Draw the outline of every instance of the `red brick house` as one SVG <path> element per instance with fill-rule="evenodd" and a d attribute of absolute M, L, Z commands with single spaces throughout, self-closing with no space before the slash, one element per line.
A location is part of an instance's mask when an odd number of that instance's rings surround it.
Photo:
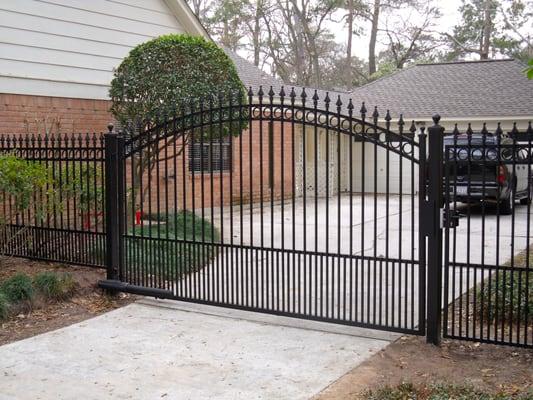
<path fill-rule="evenodd" d="M 91 132 L 105 132 L 107 126 L 113 119 L 109 111 L 110 103 L 108 92 L 114 69 L 134 46 L 160 35 L 170 33 L 187 33 L 210 38 L 184 0 L 106 1 L 54 0 L 49 2 L 28 1 L 6 3 L 0 11 L 2 42 L 0 48 L 0 132 L 11 134 L 37 133 L 44 134 Z M 270 197 L 272 188 L 277 199 L 282 180 L 287 195 L 292 188 L 292 175 L 280 172 L 281 162 L 273 157 L 280 157 L 281 128 L 279 123 L 269 128 L 265 123 L 262 144 L 257 136 L 252 142 L 246 130 L 238 140 L 234 138 L 232 144 L 216 144 L 209 150 L 223 155 L 224 160 L 218 165 L 203 165 L 196 153 L 201 154 L 200 144 L 189 145 L 184 154 L 187 159 L 185 177 L 189 187 L 195 186 L 198 204 L 203 200 L 207 205 L 222 198 L 225 203 L 231 200 L 229 178 L 239 181 L 241 175 L 260 174 L 260 162 L 263 162 L 264 183 L 264 196 Z M 282 84 L 230 51 L 226 51 L 235 63 L 244 86 L 273 86 L 278 90 Z M 238 197 L 256 199 L 260 192 L 260 179 L 251 180 L 243 176 L 243 191 Z M 218 199 L 212 199 L 200 192 L 201 180 L 208 183 L 212 171 L 217 178 L 214 182 Z M 183 182 L 183 169 L 170 172 L 177 182 Z M 244 169 L 239 168 L 239 157 L 248 159 L 251 151 L 253 163 L 243 162 Z M 290 150 L 292 135 L 286 134 L 283 143 Z M 292 162 L 292 154 L 288 151 L 284 154 L 286 166 Z M 192 203 L 192 190 L 188 189 L 188 204 Z M 258 123 L 254 123 L 253 130 L 259 132 Z M 270 158 L 275 167 L 268 170 Z"/>

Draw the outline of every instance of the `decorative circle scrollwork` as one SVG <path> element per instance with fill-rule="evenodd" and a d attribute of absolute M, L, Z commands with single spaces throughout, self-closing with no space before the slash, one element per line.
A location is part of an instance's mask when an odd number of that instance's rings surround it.
<path fill-rule="evenodd" d="M 280 106 L 278 106 L 273 109 L 273 118 L 277 120 L 278 120 L 282 119 L 283 115 L 283 108 Z"/>
<path fill-rule="evenodd" d="M 261 115 L 262 115 L 261 110 L 261 108 L 256 106 L 257 107 L 252 107 L 252 118 L 256 119 L 260 119 Z"/>
<path fill-rule="evenodd" d="M 404 155 L 408 155 L 408 156 L 412 155 L 413 151 L 413 147 L 411 144 L 411 143 L 406 142 L 402 144 L 402 152 Z"/>

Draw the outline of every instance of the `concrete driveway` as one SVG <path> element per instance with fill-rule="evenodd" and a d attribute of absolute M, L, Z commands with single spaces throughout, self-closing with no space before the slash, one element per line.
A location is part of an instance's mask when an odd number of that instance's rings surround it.
<path fill-rule="evenodd" d="M 305 205 L 302 198 L 296 198 L 294 208 L 291 201 L 270 203 L 255 203 L 251 208 L 245 205 L 241 212 L 240 206 L 233 206 L 232 212 L 226 205 L 223 215 L 215 209 L 213 219 L 216 226 L 224 232 L 224 242 L 258 246 L 324 252 L 372 256 L 387 256 L 391 258 L 418 259 L 418 197 L 390 195 L 388 199 L 385 195 L 342 194 L 331 198 L 307 198 Z M 512 250 L 516 252 L 526 247 L 528 226 L 527 207 L 517 203 L 514 216 L 497 216 L 495 205 L 486 204 L 484 216 L 481 205 L 457 204 L 457 208 L 464 216 L 456 229 L 451 229 L 451 241 L 456 237 L 456 262 L 481 263 L 483 256 L 485 264 L 492 265 L 508 261 Z M 210 220 L 210 213 L 206 210 L 205 217 Z M 510 243 L 513 235 L 514 239 L 514 250 Z M 528 223 L 533 222 L 533 212 Z M 495 241 L 499 232 L 499 242 Z M 304 234 L 307 241 L 304 247 Z M 470 213 L 470 220 L 465 216 Z M 243 228 L 241 233 L 241 218 Z"/>
<path fill-rule="evenodd" d="M 267 399 L 284 400 L 309 399 L 354 367 L 387 345 L 395 336 L 352 328 L 257 315 L 241 311 L 223 312 L 213 307 L 188 305 L 171 301 L 142 301 L 72 326 L 0 347 L 0 400 L 117 399 L 235 400 Z"/>
<path fill-rule="evenodd" d="M 60 330 L 0 347 L 0 399 L 308 399 L 393 340 L 398 336 L 362 329 L 175 302 L 144 301 Z M 375 321 L 399 327 L 416 326 L 418 319 L 418 294 L 407 289 L 418 287 L 417 265 L 407 263 L 393 263 L 382 268 L 372 263 L 345 266 L 338 263 L 338 256 L 326 257 L 320 266 L 309 260 L 306 281 L 287 257 L 277 270 L 271 253 L 249 252 L 246 258 L 234 250 L 228 250 L 199 272 L 177 283 L 175 290 L 188 286 L 192 298 L 203 293 L 226 303 L 248 304 L 259 308 L 291 311 L 299 310 L 307 315 L 326 315 L 363 322 Z M 362 253 L 417 259 L 417 209 L 408 198 L 390 198 L 388 218 L 385 198 L 371 196 L 351 201 L 354 212 L 350 225 L 350 196 L 340 196 L 341 218 L 337 217 L 338 198 L 328 200 L 330 233 L 325 235 L 326 199 L 318 200 L 318 226 L 312 208 L 307 208 L 305 224 L 302 203 L 296 205 L 294 219 L 290 207 L 277 205 L 263 213 L 263 244 L 272 243 L 275 248 L 303 248 L 303 232 L 305 228 L 308 244 L 324 252 L 328 239 L 330 251 Z M 456 261 L 502 263 L 527 246 L 527 208 L 519 205 L 514 217 L 499 217 L 489 212 L 484 218 L 476 208 L 471 209 L 470 223 L 463 219 L 456 231 Z M 258 207 L 254 210 L 242 213 L 244 227 L 252 229 L 254 239 L 249 242 L 249 232 L 232 231 L 234 242 L 260 244 L 260 226 L 249 221 L 261 219 Z M 215 215 L 215 223 L 222 227 L 228 240 L 230 215 Z M 317 299 L 320 305 L 327 299 L 329 305 L 325 310 L 304 300 L 303 284 L 309 291 L 306 295 Z M 397 299 L 392 320 L 379 320 L 384 313 L 392 310 L 391 298 Z M 219 282 L 220 294 L 205 286 L 205 282 Z M 349 272 L 359 269 L 359 285 L 355 284 Z M 355 201 L 365 202 L 365 215 L 361 219 L 360 204 Z M 450 273 L 472 276 L 473 272 L 457 270 Z M 235 228 L 241 216 L 233 214 Z M 458 286 L 452 296 L 467 288 Z M 293 243 L 292 228 L 299 232 Z M 350 228 L 354 233 L 354 240 L 350 244 Z M 337 284 L 338 280 L 350 283 L 344 286 Z M 493 240 L 499 230 L 499 243 Z M 360 242 L 363 231 L 367 240 Z M 273 286 L 278 280 L 285 285 Z M 260 273 L 260 286 L 255 286 Z M 227 263 L 234 255 L 234 264 Z M 354 307 L 355 296 L 360 302 Z M 378 218 L 374 225 L 374 211 Z"/>
<path fill-rule="evenodd" d="M 345 194 L 338 197 L 313 199 L 308 197 L 305 207 L 301 197 L 294 202 L 255 204 L 251 206 L 225 208 L 223 214 L 214 209 L 212 218 L 209 209 L 204 213 L 223 233 L 224 244 L 241 245 L 245 248 L 226 248 L 207 266 L 178 283 L 173 289 L 177 295 L 268 310 L 297 313 L 312 317 L 342 319 L 352 322 L 412 330 L 419 325 L 419 286 L 418 199 L 410 196 L 356 195 Z M 517 205 L 515 216 L 497 216 L 494 207 L 487 206 L 484 216 L 479 206 L 458 205 L 459 210 L 471 217 L 461 219 L 458 228 L 450 230 L 449 243 L 451 261 L 487 265 L 503 264 L 527 246 L 527 207 Z M 449 270 L 449 278 L 462 283 L 448 289 L 450 301 L 489 275 L 481 270 L 457 268 Z M 375 257 L 388 257 L 391 261 L 355 260 L 349 254 Z M 292 249 L 305 250 L 310 254 L 296 257 L 289 255 Z M 321 257 L 312 254 L 327 251 L 329 255 Z M 265 250 L 249 250 L 251 244 Z"/>

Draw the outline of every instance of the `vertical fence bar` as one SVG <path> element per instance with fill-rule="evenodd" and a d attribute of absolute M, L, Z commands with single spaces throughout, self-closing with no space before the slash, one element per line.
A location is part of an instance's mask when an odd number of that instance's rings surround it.
<path fill-rule="evenodd" d="M 127 267 L 125 263 L 125 251 L 123 239 L 126 233 L 127 226 L 126 211 L 126 189 L 125 148 L 125 138 L 121 131 L 117 136 L 117 155 L 116 159 L 117 171 L 117 208 L 118 236 L 116 239 L 116 244 L 118 247 L 118 278 L 121 282 L 125 279 L 124 270 Z"/>
<path fill-rule="evenodd" d="M 441 339 L 442 282 L 442 246 L 443 242 L 442 217 L 443 195 L 442 168 L 443 140 L 444 128 L 439 125 L 440 117 L 438 114 L 433 116 L 434 125 L 428 128 L 429 143 L 428 174 L 428 199 L 426 205 L 427 218 L 425 218 L 421 221 L 426 224 L 425 231 L 428 237 L 427 266 L 427 342 L 438 345 Z"/>
<path fill-rule="evenodd" d="M 419 333 L 424 335 L 426 331 L 426 298 L 427 294 L 426 287 L 426 253 L 427 249 L 426 242 L 426 236 L 422 230 L 422 226 L 425 222 L 423 210 L 425 206 L 426 199 L 427 179 L 427 166 L 426 162 L 427 158 L 427 136 L 423 128 L 419 136 L 419 216 L 418 214 L 419 228 L 418 232 L 419 246 L 418 254 L 419 260 L 419 307 L 418 311 Z"/>
<path fill-rule="evenodd" d="M 120 210 L 124 209 L 120 205 L 122 181 L 120 174 L 124 170 L 118 166 L 122 160 L 119 160 L 119 156 L 123 153 L 124 142 L 122 137 L 116 134 L 113 130 L 113 126 L 111 123 L 108 127 L 109 132 L 105 134 L 105 170 L 106 228 L 106 258 L 107 280 L 116 280 L 120 279 L 120 270 L 121 258 L 120 243 L 122 227 Z"/>

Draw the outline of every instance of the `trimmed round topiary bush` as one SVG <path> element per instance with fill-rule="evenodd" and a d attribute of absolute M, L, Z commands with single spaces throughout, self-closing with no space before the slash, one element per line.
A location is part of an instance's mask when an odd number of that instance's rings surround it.
<path fill-rule="evenodd" d="M 235 66 L 226 53 L 212 42 L 200 37 L 183 34 L 171 34 L 158 37 L 135 47 L 116 69 L 109 93 L 112 102 L 111 111 L 115 118 L 124 129 L 126 134 L 141 134 L 150 130 L 149 136 L 166 137 L 173 136 L 163 143 L 159 140 L 145 141 L 138 154 L 131 157 L 132 186 L 128 202 L 136 207 L 143 203 L 148 192 L 140 190 L 143 184 L 143 175 L 149 174 L 160 161 L 159 154 L 174 143 L 178 147 L 171 149 L 170 154 L 181 154 L 190 142 L 203 134 L 206 140 L 218 140 L 222 137 L 237 136 L 246 128 L 246 117 L 247 107 L 238 107 L 246 102 L 246 91 L 239 77 Z M 194 129 L 208 120 L 214 129 Z M 175 115 L 176 120 L 174 125 L 164 125 L 160 122 L 173 120 Z M 200 104 L 203 104 L 203 113 L 198 113 Z M 181 113 L 185 113 L 183 121 L 179 121 Z M 231 111 L 227 109 L 228 104 L 234 105 Z M 175 131 L 166 130 L 174 126 Z M 240 121 L 236 121 L 237 116 L 241 116 Z"/>
<path fill-rule="evenodd" d="M 10 305 L 6 295 L 2 292 L 0 292 L 0 320 L 3 320 L 7 318 L 9 314 L 9 305 Z"/>
<path fill-rule="evenodd" d="M 0 289 L 5 295 L 7 299 L 10 303 L 16 303 L 26 301 L 31 301 L 34 296 L 34 292 L 32 283 L 32 279 L 28 276 L 24 274 L 17 274 L 2 283 Z"/>
<path fill-rule="evenodd" d="M 232 61 L 220 47 L 204 38 L 185 34 L 168 34 L 141 44 L 134 48 L 115 71 L 110 90 L 112 104 L 111 111 L 119 123 L 126 128 L 132 123 L 141 119 L 148 119 L 155 113 L 171 112 L 175 109 L 179 111 L 182 106 L 187 107 L 191 99 L 204 99 L 209 96 L 225 95 L 238 93 L 245 99 L 246 92 Z"/>

